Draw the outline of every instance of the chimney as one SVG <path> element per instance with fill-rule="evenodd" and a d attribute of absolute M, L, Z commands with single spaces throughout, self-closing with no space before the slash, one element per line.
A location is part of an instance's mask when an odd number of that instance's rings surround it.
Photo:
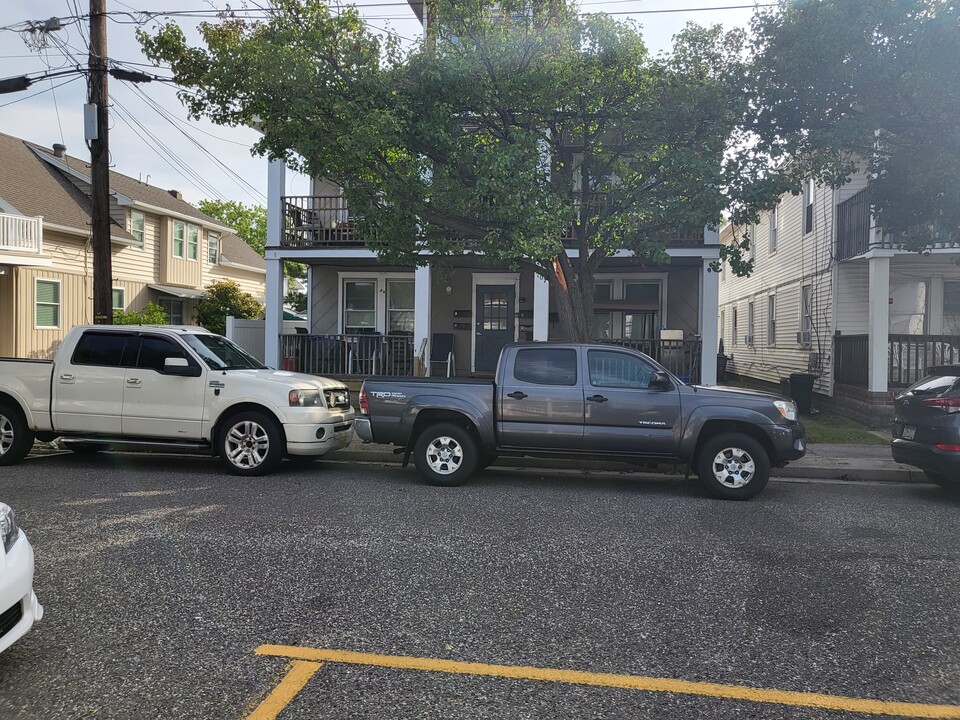
<path fill-rule="evenodd" d="M 182 200 L 182 194 L 179 190 L 171 189 L 167 191 L 170 193 L 169 194 L 178 200 Z"/>
<path fill-rule="evenodd" d="M 53 144 L 53 151 L 55 158 L 64 158 L 66 150 L 66 146 L 62 144 Z"/>

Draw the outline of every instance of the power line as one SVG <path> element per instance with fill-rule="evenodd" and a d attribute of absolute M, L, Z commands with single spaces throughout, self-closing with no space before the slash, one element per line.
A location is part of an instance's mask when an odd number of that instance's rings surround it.
<path fill-rule="evenodd" d="M 79 74 L 57 85 L 17 99 L 0 105 L 0 108 L 7 107 L 14 104 L 25 101 L 48 92 L 50 92 L 65 85 L 75 81 L 81 77 Z"/>

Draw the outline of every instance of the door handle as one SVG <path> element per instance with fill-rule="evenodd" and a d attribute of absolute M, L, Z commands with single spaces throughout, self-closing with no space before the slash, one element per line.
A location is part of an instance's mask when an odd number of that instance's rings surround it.
<path fill-rule="evenodd" d="M 127 385 L 136 386 L 140 386 L 142 381 L 138 378 L 128 378 L 126 381 Z"/>
<path fill-rule="evenodd" d="M 59 377 L 61 381 L 67 383 L 71 383 L 75 380 L 74 375 L 70 374 L 63 374 Z"/>
<path fill-rule="evenodd" d="M 528 395 L 520 391 L 516 391 L 506 396 L 516 400 L 520 400 L 525 399 Z"/>
<path fill-rule="evenodd" d="M 587 397 L 586 400 L 591 402 L 602 403 L 606 402 L 609 399 L 601 395 L 598 394 L 593 396 Z"/>

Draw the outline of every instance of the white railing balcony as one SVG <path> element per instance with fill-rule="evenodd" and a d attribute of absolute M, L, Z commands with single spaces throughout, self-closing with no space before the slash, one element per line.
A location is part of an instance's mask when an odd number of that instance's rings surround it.
<path fill-rule="evenodd" d="M 43 228 L 42 217 L 29 217 L 0 213 L 0 253 L 23 254 L 42 254 L 42 246 Z"/>

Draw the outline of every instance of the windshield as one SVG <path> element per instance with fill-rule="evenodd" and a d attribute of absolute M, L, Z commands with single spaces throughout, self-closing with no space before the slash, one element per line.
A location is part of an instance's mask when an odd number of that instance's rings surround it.
<path fill-rule="evenodd" d="M 209 368 L 216 370 L 249 369 L 261 369 L 266 368 L 263 364 L 247 352 L 226 338 L 216 335 L 205 335 L 187 334 L 182 337 L 192 349 L 197 352 Z"/>

